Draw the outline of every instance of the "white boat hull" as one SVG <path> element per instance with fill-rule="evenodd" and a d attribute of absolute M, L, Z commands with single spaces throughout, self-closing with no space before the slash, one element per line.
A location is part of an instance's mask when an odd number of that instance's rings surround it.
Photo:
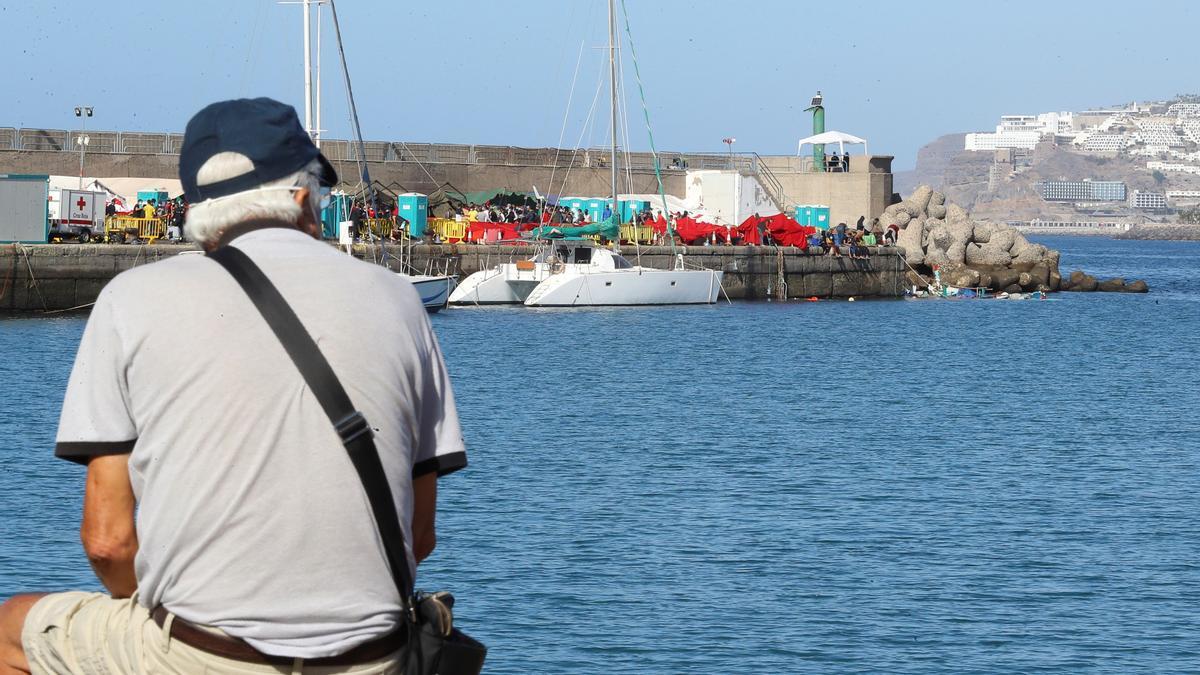
<path fill-rule="evenodd" d="M 513 304 L 522 304 L 537 285 L 550 273 L 543 269 L 527 270 L 516 270 L 513 265 L 507 264 L 470 274 L 449 296 L 449 303 L 458 305 Z"/>
<path fill-rule="evenodd" d="M 525 301 L 525 305 L 537 307 L 702 304 L 716 303 L 720 292 L 723 272 L 710 270 L 661 270 L 634 266 L 633 268 L 578 274 L 559 274 L 550 276 L 538 285 Z"/>
<path fill-rule="evenodd" d="M 457 283 L 453 277 L 447 276 L 401 275 L 413 284 L 421 298 L 422 303 L 427 311 L 434 313 L 446 307 L 449 298 Z"/>

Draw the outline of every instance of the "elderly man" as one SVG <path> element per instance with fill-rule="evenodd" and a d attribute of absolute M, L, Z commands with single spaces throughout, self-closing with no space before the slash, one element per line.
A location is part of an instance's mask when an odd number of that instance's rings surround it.
<path fill-rule="evenodd" d="M 230 273 L 207 256 L 179 256 L 122 273 L 102 291 L 85 329 L 63 405 L 55 455 L 87 465 L 81 536 L 90 563 L 110 594 L 76 592 L 15 596 L 0 609 L 0 672 L 83 673 L 315 672 L 397 673 L 400 600 L 364 489 L 333 426 L 280 342 Z M 290 305 L 374 431 L 374 439 L 398 513 L 410 571 L 435 548 L 436 477 L 466 466 L 465 452 L 447 371 L 420 299 L 409 282 L 383 268 L 355 260 L 318 241 L 320 203 L 337 175 L 303 131 L 291 107 L 266 98 L 213 103 L 189 121 L 180 158 L 180 175 L 189 203 L 187 234 L 209 251 L 234 246 L 258 266 Z M 387 350 L 362 350 L 364 339 Z"/>

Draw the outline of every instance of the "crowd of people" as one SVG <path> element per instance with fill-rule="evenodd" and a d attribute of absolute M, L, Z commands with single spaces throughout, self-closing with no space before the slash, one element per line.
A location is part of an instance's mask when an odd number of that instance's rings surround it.
<path fill-rule="evenodd" d="M 781 226 L 772 222 L 780 216 L 762 217 L 756 213 L 740 226 L 715 226 L 698 220 L 688 210 L 669 213 L 676 244 L 703 246 L 731 245 L 798 246 L 806 250 L 819 249 L 823 254 L 838 257 L 845 255 L 852 259 L 868 259 L 870 247 L 894 244 L 898 227 L 883 228 L 877 218 L 868 225 L 862 217 L 852 230 L 843 222 L 830 229 L 802 228 L 799 237 L 795 231 L 785 233 L 771 230 Z M 446 216 L 460 222 L 515 225 L 536 223 L 556 225 L 577 226 L 606 220 L 612 215 L 607 205 L 598 219 L 589 210 L 563 205 L 539 207 L 532 204 L 494 203 L 450 205 Z M 665 219 L 661 210 L 646 209 L 633 214 L 632 223 L 639 227 L 654 228 L 654 237 L 642 243 L 669 244 Z M 792 224 L 790 230 L 797 230 L 796 222 L 786 219 Z"/>
<path fill-rule="evenodd" d="M 586 209 L 561 205 L 539 207 L 531 203 L 487 203 L 450 204 L 445 216 L 459 222 L 518 224 L 547 224 L 577 226 L 606 221 L 612 216 L 608 204 L 597 219 Z M 866 224 L 861 217 L 853 229 L 842 223 L 825 230 L 817 229 L 799 242 L 791 239 L 791 245 L 800 245 L 809 250 L 819 249 L 825 256 L 867 259 L 870 247 L 895 245 L 899 229 L 894 223 L 884 228 L 877 217 Z M 676 243 L 690 245 L 787 245 L 787 239 L 781 242 L 771 230 L 770 219 L 754 214 L 750 220 L 752 227 L 733 228 L 689 238 L 680 226 L 685 223 L 698 224 L 688 211 L 670 212 L 671 221 L 676 224 L 675 235 Z M 111 201 L 106 208 L 106 215 L 161 220 L 167 228 L 168 238 L 182 239 L 187 206 L 182 196 L 159 204 L 155 199 L 138 201 L 129 213 L 120 213 Z M 377 209 L 355 200 L 349 214 L 355 236 L 365 231 L 365 220 L 391 217 L 394 221 L 390 239 L 400 239 L 410 222 L 400 216 L 395 205 L 380 204 Z M 647 209 L 633 213 L 633 223 L 641 228 L 658 226 L 652 244 L 667 244 L 662 210 Z M 435 229 L 431 234 L 437 243 L 438 235 Z"/>
<path fill-rule="evenodd" d="M 848 152 L 844 152 L 840 155 L 835 152 L 825 156 L 825 167 L 828 172 L 849 172 L 850 168 L 850 156 Z"/>
<path fill-rule="evenodd" d="M 871 221 L 869 228 L 865 226 L 862 218 L 852 231 L 845 223 L 840 223 L 836 226 L 825 230 L 819 230 L 811 235 L 808 242 L 810 247 L 819 247 L 828 255 L 834 257 L 842 257 L 841 249 L 845 246 L 849 259 L 869 259 L 869 247 L 895 245 L 899 227 L 893 224 L 884 229 L 877 217 Z"/>
<path fill-rule="evenodd" d="M 118 200 L 114 198 L 108 201 L 105 209 L 106 223 L 111 223 L 113 218 L 120 217 L 139 219 L 158 219 L 166 229 L 165 235 L 170 239 L 183 239 L 183 226 L 186 218 L 187 206 L 186 201 L 182 195 L 173 199 L 164 200 L 160 205 L 157 199 L 137 200 L 132 209 L 126 212 L 120 211 L 117 205 Z"/>
<path fill-rule="evenodd" d="M 539 213 L 538 209 L 528 204 L 481 204 L 470 203 L 458 205 L 450 205 L 447 217 L 462 222 L 529 223 L 539 222 Z M 560 212 L 558 222 L 586 222 L 575 218 L 586 218 L 586 214 L 582 215 L 577 213 L 564 214 Z M 557 212 L 562 207 L 554 207 Z M 563 220 L 569 216 L 571 220 Z"/>

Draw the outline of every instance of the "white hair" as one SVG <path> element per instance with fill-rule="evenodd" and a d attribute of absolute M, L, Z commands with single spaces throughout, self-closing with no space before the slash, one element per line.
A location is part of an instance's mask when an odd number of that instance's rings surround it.
<path fill-rule="evenodd" d="M 296 203 L 293 194 L 299 188 L 309 189 L 309 206 L 314 214 L 319 214 L 320 194 L 319 174 L 322 167 L 317 159 L 313 161 L 298 172 L 274 181 L 270 181 L 249 190 L 192 204 L 188 208 L 185 226 L 187 238 L 201 244 L 215 244 L 224 235 L 244 224 L 265 220 L 280 221 L 294 225 L 299 223 L 302 213 L 301 206 Z M 215 155 L 204 163 L 198 171 L 197 180 L 200 186 L 211 184 L 239 176 L 253 169 L 247 156 L 232 152 L 223 152 Z"/>

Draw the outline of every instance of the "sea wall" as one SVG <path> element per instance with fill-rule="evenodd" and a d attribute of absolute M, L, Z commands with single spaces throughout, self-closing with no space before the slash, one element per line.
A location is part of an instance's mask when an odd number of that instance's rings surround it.
<path fill-rule="evenodd" d="M 859 260 L 807 254 L 797 249 L 743 246 L 708 247 L 641 247 L 640 264 L 665 270 L 674 267 L 677 254 L 684 253 L 687 265 L 724 271 L 724 292 L 732 299 L 800 298 L 805 297 L 900 297 L 906 285 L 904 261 L 897 248 L 876 248 L 869 259 Z M 0 311 L 53 311 L 82 307 L 94 302 L 103 286 L 119 272 L 195 249 L 185 245 L 123 245 L 93 244 L 21 245 L 0 245 Z M 416 270 L 446 269 L 463 276 L 495 264 L 531 255 L 529 246 L 425 245 L 413 247 L 412 260 Z M 368 260 L 378 259 L 379 248 L 358 245 L 353 253 Z M 636 263 L 640 259 L 635 248 L 625 247 L 622 254 Z"/>
<path fill-rule="evenodd" d="M 584 196 L 609 194 L 612 176 L 604 158 L 589 155 L 585 160 L 568 151 L 546 157 L 542 151 L 515 152 L 511 158 L 493 158 L 495 162 L 442 161 L 420 163 L 409 161 L 368 161 L 372 179 L 395 192 L 413 191 L 430 193 L 447 183 L 464 192 L 501 190 L 525 193 L 536 188 L 543 193 Z M 757 158 L 778 182 L 787 208 L 802 204 L 823 204 L 831 207 L 831 222 L 855 225 L 860 217 L 866 220 L 879 216 L 891 202 L 893 191 L 890 156 L 852 157 L 848 173 L 813 172 L 809 157 L 776 155 Z M 173 154 L 100 152 L 87 154 L 85 175 L 108 178 L 133 177 L 150 179 L 178 176 L 178 156 Z M 24 150 L 0 150 L 0 173 L 76 175 L 79 170 L 79 157 L 77 153 Z M 658 192 L 658 177 L 644 155 L 638 164 L 621 170 L 621 191 L 652 194 Z M 686 171 L 667 164 L 660 173 L 665 193 L 682 197 L 686 192 Z M 706 155 L 687 155 L 693 169 L 728 168 L 722 159 Z M 339 159 L 339 153 L 331 152 L 333 164 L 344 180 L 354 180 L 358 173 L 357 164 Z M 685 157 L 676 153 L 666 153 L 663 160 Z"/>
<path fill-rule="evenodd" d="M 1200 241 L 1200 225 L 1179 223 L 1169 224 L 1158 224 L 1146 223 L 1134 225 L 1127 231 L 1116 235 L 1115 239 L 1136 240 L 1165 240 Z"/>
<path fill-rule="evenodd" d="M 775 157 L 764 159 L 784 189 L 790 206 L 819 204 L 831 206 L 830 218 L 831 224 L 845 223 L 852 229 L 862 217 L 865 225 L 871 218 L 879 217 L 892 202 L 893 192 L 892 156 L 874 156 L 867 158 L 855 156 L 851 158 L 850 172 L 815 172 L 804 170 L 807 165 L 789 157 L 791 166 L 779 167 Z"/>
<path fill-rule="evenodd" d="M 788 298 L 901 297 L 906 286 L 905 263 L 898 249 L 893 247 L 874 247 L 869 259 L 853 260 L 845 256 L 810 255 L 798 249 L 752 246 L 674 247 L 641 247 L 639 256 L 635 247 L 624 246 L 621 253 L 633 263 L 659 269 L 670 269 L 675 266 L 676 256 L 682 254 L 687 266 L 724 271 L 723 288 L 730 299 L 769 299 Z M 528 247 L 496 246 L 447 246 L 419 247 L 413 261 L 419 268 L 423 261 L 449 259 L 465 274 L 528 255 Z"/>
<path fill-rule="evenodd" d="M 458 163 L 368 162 L 372 180 L 396 192 L 412 191 L 430 193 L 447 183 L 462 191 L 504 190 L 525 193 L 536 187 L 542 192 L 587 195 L 607 194 L 611 188 L 611 169 L 601 165 L 569 168 L 529 165 L 495 165 Z M 178 175 L 178 156 L 162 154 L 97 153 L 87 155 L 86 172 L 88 176 L 113 177 L 173 177 Z M 0 150 L 0 173 L 21 173 L 75 176 L 79 170 L 79 154 L 49 152 Z M 659 190 L 654 170 L 640 169 L 622 170 L 622 186 L 627 177 L 634 193 L 654 193 Z M 684 195 L 685 171 L 667 170 L 662 172 L 665 192 Z M 353 181 L 359 172 L 355 162 L 332 160 L 343 180 Z"/>

